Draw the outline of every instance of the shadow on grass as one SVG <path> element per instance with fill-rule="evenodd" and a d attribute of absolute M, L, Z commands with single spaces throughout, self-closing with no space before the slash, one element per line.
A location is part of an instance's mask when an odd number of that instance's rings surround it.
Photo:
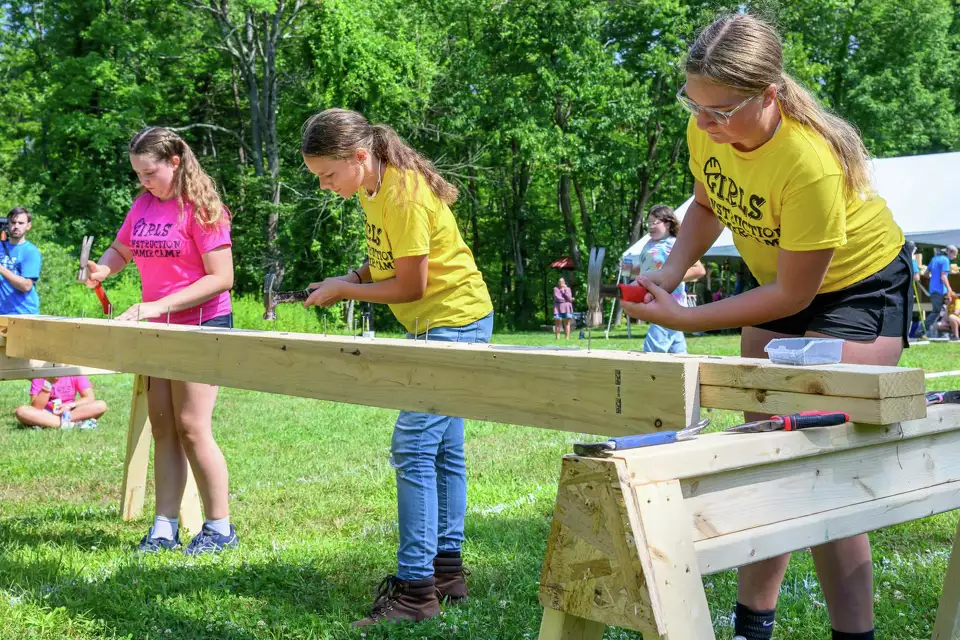
<path fill-rule="evenodd" d="M 37 553 L 0 554 L 0 588 L 25 601 L 66 610 L 70 616 L 98 621 L 109 637 L 157 638 L 246 640 L 256 638 L 454 638 L 535 636 L 540 622 L 537 588 L 549 524 L 544 514 L 515 518 L 496 515 L 467 517 L 466 562 L 470 568 L 471 602 L 448 611 L 442 620 L 365 630 L 366 636 L 349 627 L 350 622 L 368 612 L 374 588 L 384 575 L 395 572 L 393 543 L 380 537 L 334 546 L 307 559 L 289 562 L 289 555 L 306 555 L 294 545 L 272 557 L 261 542 L 249 552 L 260 556 L 256 562 L 242 562 L 244 549 L 218 557 L 189 559 L 173 552 L 148 557 L 126 552 L 92 563 Z M 85 541 L 123 548 L 131 543 L 102 533 L 97 524 L 113 516 L 106 514 L 84 516 L 79 510 L 55 520 L 29 517 L 16 520 L 0 534 L 0 546 L 15 545 L 24 550 L 49 543 L 72 545 L 84 553 L 96 554 Z M 23 529 L 40 527 L 39 533 L 25 533 Z M 497 632 L 504 624 L 510 631 L 504 636 Z M 43 531 L 57 524 L 55 532 Z"/>
<path fill-rule="evenodd" d="M 55 515 L 29 516 L 4 518 L 0 527 L 0 549 L 18 547 L 27 548 L 50 545 L 66 550 L 90 551 L 120 549 L 128 545 L 128 541 L 119 538 L 111 529 L 115 529 L 120 516 L 116 512 L 85 509 L 78 507 L 60 507 Z"/>

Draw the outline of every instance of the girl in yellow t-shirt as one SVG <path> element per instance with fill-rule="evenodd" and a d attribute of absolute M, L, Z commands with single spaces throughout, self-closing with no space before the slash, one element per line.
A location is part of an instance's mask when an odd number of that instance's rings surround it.
<path fill-rule="evenodd" d="M 661 271 L 638 280 L 651 290 L 643 304 L 622 304 L 630 316 L 689 332 L 742 326 L 741 354 L 750 357 L 766 357 L 763 348 L 773 337 L 824 336 L 844 338 L 843 362 L 896 366 L 904 348 L 912 310 L 910 257 L 903 251 L 904 238 L 884 200 L 872 191 L 867 153 L 854 127 L 822 109 L 813 97 L 784 72 L 782 45 L 774 28 L 753 16 L 738 14 L 717 19 L 698 36 L 685 61 L 686 83 L 676 97 L 691 114 L 687 132 L 691 170 L 695 178 L 695 200 L 687 212 L 672 252 Z M 873 637 L 873 598 L 871 552 L 866 534 L 812 549 L 836 638 L 865 640 Z M 668 294 L 718 237 L 724 225 L 732 231 L 739 252 L 761 286 L 740 295 L 711 304 L 688 308 L 680 305 Z M 777 595 L 790 555 L 783 555 L 740 568 L 735 634 L 747 640 L 766 640 L 771 638 Z"/>
<path fill-rule="evenodd" d="M 450 208 L 458 191 L 387 125 L 372 125 L 358 112 L 332 108 L 310 118 L 304 126 L 300 148 L 306 165 L 319 179 L 321 187 L 348 199 L 357 193 L 365 215 L 368 262 L 346 275 L 310 285 L 315 289 L 305 304 L 328 306 L 344 299 L 387 304 L 412 338 L 429 330 L 429 340 L 460 342 L 489 342 L 493 324 L 492 304 L 485 284 L 471 252 L 461 236 Z M 405 411 L 397 419 L 391 444 L 391 463 L 396 469 L 400 545 L 397 574 L 385 578 L 369 615 L 353 624 L 361 627 L 387 620 L 423 620 L 440 614 L 439 599 L 462 600 L 467 594 L 461 558 L 466 508 L 466 472 L 464 456 L 464 419 Z"/>

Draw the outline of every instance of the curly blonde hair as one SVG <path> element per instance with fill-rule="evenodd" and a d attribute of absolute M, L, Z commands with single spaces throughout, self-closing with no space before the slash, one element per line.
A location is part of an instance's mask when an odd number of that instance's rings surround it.
<path fill-rule="evenodd" d="M 162 127 L 145 127 L 133 137 L 128 146 L 128 152 L 132 155 L 146 155 L 157 161 L 170 162 L 174 156 L 180 157 L 180 165 L 175 169 L 173 186 L 182 217 L 184 213 L 184 199 L 193 204 L 195 220 L 204 228 L 211 228 L 218 225 L 226 219 L 224 208 L 214 182 L 202 168 L 188 144 L 175 131 Z"/>

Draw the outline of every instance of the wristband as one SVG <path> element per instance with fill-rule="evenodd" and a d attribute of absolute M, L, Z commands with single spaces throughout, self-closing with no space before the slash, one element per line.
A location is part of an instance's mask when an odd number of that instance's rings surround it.
<path fill-rule="evenodd" d="M 45 380 L 44 380 L 41 391 L 42 390 L 43 391 L 51 392 L 53 388 L 53 386 L 49 381 Z"/>
<path fill-rule="evenodd" d="M 363 280 L 362 277 L 357 269 L 353 269 L 355 270 L 352 270 L 352 273 L 357 275 L 358 280 L 358 284 L 363 284 Z"/>

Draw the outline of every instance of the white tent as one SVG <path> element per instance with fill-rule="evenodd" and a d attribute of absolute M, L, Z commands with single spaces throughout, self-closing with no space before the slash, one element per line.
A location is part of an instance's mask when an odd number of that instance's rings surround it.
<path fill-rule="evenodd" d="M 949 244 L 960 245 L 960 216 L 953 192 L 953 181 L 960 179 L 960 152 L 947 153 L 873 160 L 874 181 L 879 193 L 887 202 L 906 237 L 920 245 L 943 246 Z M 711 258 L 739 258 L 730 230 L 725 229 L 706 255 Z M 624 252 L 623 256 L 639 256 L 640 251 L 649 238 L 647 234 Z M 681 220 L 691 202 L 691 197 L 675 210 Z"/>

